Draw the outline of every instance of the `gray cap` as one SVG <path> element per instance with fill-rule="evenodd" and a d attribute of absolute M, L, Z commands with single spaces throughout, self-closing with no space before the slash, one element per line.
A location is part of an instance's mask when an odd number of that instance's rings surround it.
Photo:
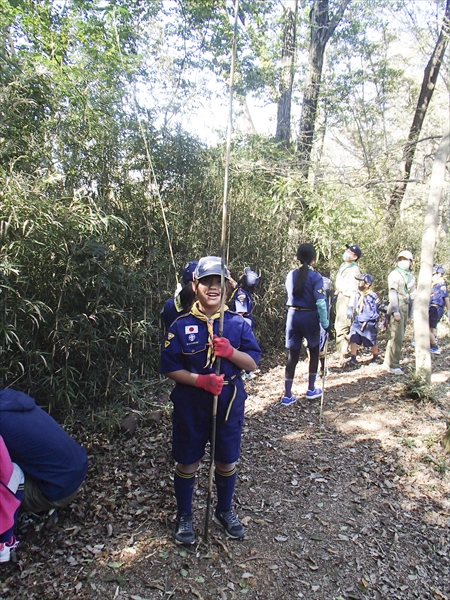
<path fill-rule="evenodd" d="M 211 275 L 216 275 L 221 276 L 222 272 L 222 261 L 220 257 L 214 256 L 207 256 L 200 259 L 194 273 L 194 279 L 198 280 Z M 225 264 L 224 266 L 224 276 L 226 279 L 230 279 L 230 274 Z"/>

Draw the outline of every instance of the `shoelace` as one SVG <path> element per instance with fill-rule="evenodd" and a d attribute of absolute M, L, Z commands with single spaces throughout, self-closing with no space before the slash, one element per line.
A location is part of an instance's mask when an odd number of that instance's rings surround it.
<path fill-rule="evenodd" d="M 19 544 L 19 541 L 14 535 L 9 542 L 6 542 L 0 543 L 0 552 L 5 550 L 6 548 L 10 551 L 15 550 Z"/>
<path fill-rule="evenodd" d="M 19 544 L 19 540 L 13 536 L 10 542 L 6 543 L 5 546 L 9 547 L 11 551 L 15 549 L 16 549 Z"/>
<path fill-rule="evenodd" d="M 181 517 L 179 523 L 179 533 L 183 533 L 190 532 L 192 524 L 190 520 L 188 520 L 185 518 Z"/>
<path fill-rule="evenodd" d="M 241 526 L 240 522 L 235 514 L 233 509 L 230 509 L 229 513 L 228 514 L 227 520 L 231 528 L 236 526 L 239 527 Z"/>

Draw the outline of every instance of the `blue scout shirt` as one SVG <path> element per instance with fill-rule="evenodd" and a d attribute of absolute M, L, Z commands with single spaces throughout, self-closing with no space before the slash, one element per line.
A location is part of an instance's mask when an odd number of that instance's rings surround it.
<path fill-rule="evenodd" d="M 251 294 L 246 290 L 242 288 L 238 288 L 233 296 L 234 303 L 233 308 L 234 311 L 240 313 L 244 313 L 244 316 L 248 316 L 252 313 L 253 309 L 253 302 Z"/>
<path fill-rule="evenodd" d="M 285 305 L 300 308 L 312 309 L 317 309 L 316 300 L 322 299 L 325 300 L 325 296 L 323 288 L 323 280 L 322 276 L 311 268 L 310 267 L 306 278 L 301 298 L 294 298 L 293 293 L 294 284 L 298 273 L 298 269 L 291 271 L 287 276 L 285 284 L 288 297 Z"/>
<path fill-rule="evenodd" d="M 192 464 L 203 457 L 205 445 L 211 430 L 211 411 L 213 394 L 197 387 L 176 382 L 170 396 L 173 403 L 173 415 L 172 454 L 175 460 L 183 464 Z M 184 369 L 197 374 L 205 374 L 216 373 L 216 363 L 210 364 L 211 348 L 207 322 L 189 313 L 179 317 L 169 328 L 161 355 L 160 372 L 164 374 Z M 220 462 L 231 463 L 239 459 L 241 434 L 244 418 L 244 406 L 247 395 L 240 374 L 241 370 L 227 359 L 220 358 L 220 372 L 225 374 L 224 385 L 217 404 L 216 459 Z M 233 347 L 248 354 L 258 363 L 261 351 L 250 326 L 241 315 L 225 310 L 224 315 L 223 337 L 227 337 Z M 213 333 L 218 334 L 220 321 L 216 318 L 213 322 Z"/>
<path fill-rule="evenodd" d="M 289 308 L 286 320 L 286 326 L 285 341 L 286 348 L 293 349 L 300 349 L 304 337 L 307 341 L 308 347 L 313 348 L 320 344 L 320 334 L 319 319 L 328 327 L 328 323 L 325 296 L 323 288 L 323 277 L 311 267 L 309 267 L 301 296 L 298 298 L 294 298 L 293 292 L 296 279 L 299 271 L 296 269 L 288 273 L 285 284 L 287 292 L 287 301 L 286 303 Z M 322 316 L 319 317 L 319 309 L 316 301 L 322 301 Z"/>
<path fill-rule="evenodd" d="M 238 313 L 243 314 L 245 320 L 253 327 L 253 318 L 252 314 L 253 308 L 253 302 L 252 297 L 249 291 L 242 288 L 238 288 L 233 295 L 233 310 Z"/>
<path fill-rule="evenodd" d="M 379 311 L 379 304 L 380 302 L 377 294 L 373 291 L 369 291 L 365 293 L 358 292 L 356 299 L 356 314 L 350 329 L 350 337 L 353 333 L 357 333 L 366 338 L 370 341 L 372 346 L 376 345 L 376 340 L 378 327 Z"/>
<path fill-rule="evenodd" d="M 37 406 L 33 398 L 22 392 L 9 389 L 0 389 L 0 433 L 8 449 L 12 461 L 18 464 L 27 476 L 35 479 L 44 497 L 51 502 L 61 500 L 69 496 L 77 490 L 85 478 L 88 466 L 86 450 L 67 434 L 63 428 L 47 413 Z"/>
<path fill-rule="evenodd" d="M 446 284 L 444 281 L 440 281 L 433 285 L 431 293 L 430 302 L 430 306 L 434 305 L 444 307 L 445 305 L 445 298 L 448 297 L 448 289 Z"/>
<path fill-rule="evenodd" d="M 206 322 L 199 319 L 190 313 L 179 317 L 169 328 L 161 355 L 160 372 L 167 373 L 184 369 L 197 374 L 204 374 L 215 373 L 215 364 L 206 367 L 207 360 L 209 335 Z M 241 316 L 226 310 L 224 316 L 223 337 L 228 338 L 233 348 L 249 354 L 258 363 L 261 351 L 249 325 Z M 241 370 L 231 362 L 225 359 L 221 359 L 221 366 L 220 373 L 224 373 L 226 377 L 239 375 Z M 217 336 L 219 332 L 219 319 L 215 319 L 213 323 L 213 331 Z M 198 393 L 198 388 L 185 385 L 181 387 L 187 388 Z M 177 383 L 176 386 L 182 385 Z"/>

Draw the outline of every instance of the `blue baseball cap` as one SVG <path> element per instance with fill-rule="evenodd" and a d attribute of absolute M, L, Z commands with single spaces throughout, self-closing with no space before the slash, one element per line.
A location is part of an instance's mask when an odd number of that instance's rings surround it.
<path fill-rule="evenodd" d="M 198 265 L 198 261 L 190 261 L 184 265 L 182 273 L 182 280 L 185 285 L 194 279 L 194 273 L 197 266 Z"/>
<path fill-rule="evenodd" d="M 257 273 L 252 270 L 248 267 L 244 268 L 244 273 L 246 277 L 247 285 L 250 286 L 256 286 L 259 282 L 259 277 Z"/>
<path fill-rule="evenodd" d="M 438 264 L 434 264 L 436 265 L 433 265 L 433 269 L 432 273 L 435 274 L 444 274 L 445 272 L 445 270 L 443 266 Z"/>
<path fill-rule="evenodd" d="M 198 280 L 211 275 L 216 275 L 221 276 L 222 272 L 222 261 L 220 257 L 214 256 L 207 256 L 200 259 L 194 273 L 194 279 Z M 230 279 L 230 274 L 228 269 L 225 264 L 224 269 L 224 276 L 226 279 Z"/>
<path fill-rule="evenodd" d="M 367 284 L 372 285 L 373 281 L 374 280 L 372 275 L 368 273 L 357 276 L 354 278 L 360 281 L 364 281 Z"/>
<path fill-rule="evenodd" d="M 358 260 L 361 257 L 362 253 L 361 249 L 360 248 L 357 244 L 354 244 L 350 245 L 346 244 L 346 248 L 348 249 L 356 255 Z"/>

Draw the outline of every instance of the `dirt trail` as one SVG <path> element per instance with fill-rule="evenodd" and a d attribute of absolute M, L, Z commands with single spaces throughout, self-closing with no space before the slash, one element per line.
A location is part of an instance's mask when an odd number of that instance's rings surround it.
<path fill-rule="evenodd" d="M 175 506 L 172 489 L 172 461 L 170 453 L 170 406 L 165 399 L 154 399 L 161 404 L 162 420 L 143 424 L 131 440 L 118 435 L 110 441 L 81 427 L 77 436 L 89 451 L 90 467 L 84 490 L 70 508 L 60 512 L 58 522 L 40 528 L 23 522 L 16 562 L 0 565 L 0 598 L 23 599 L 71 599 L 124 598 L 132 600 L 196 598 L 230 600 L 238 598 L 273 600 L 283 598 L 330 599 L 450 599 L 449 557 L 450 461 L 439 443 L 446 428 L 445 418 L 450 411 L 450 351 L 445 348 L 442 355 L 433 357 L 436 402 L 422 403 L 403 396 L 404 377 L 387 375 L 381 367 L 364 365 L 354 371 L 342 371 L 330 360 L 320 428 L 320 402 L 303 400 L 289 407 L 275 406 L 283 390 L 284 357 L 263 358 L 259 377 L 246 384 L 249 395 L 236 494 L 236 511 L 248 529 L 244 542 L 229 541 L 212 523 L 208 544 L 201 541 L 191 549 L 180 548 L 171 541 Z M 199 475 L 194 502 L 198 538 L 203 530 L 208 465 L 206 459 Z M 301 399 L 306 391 L 305 364 L 299 364 L 293 392 Z"/>

